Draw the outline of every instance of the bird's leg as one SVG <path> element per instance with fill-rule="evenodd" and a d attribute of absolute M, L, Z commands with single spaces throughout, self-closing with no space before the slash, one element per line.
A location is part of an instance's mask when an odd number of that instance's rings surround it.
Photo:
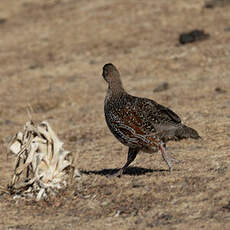
<path fill-rule="evenodd" d="M 168 156 L 172 162 L 179 163 L 184 162 L 182 160 L 178 160 L 173 157 L 172 158 L 172 153 L 171 152 L 167 152 Z"/>
<path fill-rule="evenodd" d="M 179 163 L 182 162 L 172 157 L 172 153 L 167 151 L 167 154 L 171 161 L 177 163 Z M 163 146 L 166 152 L 166 143 L 163 143 Z"/>
<path fill-rule="evenodd" d="M 123 174 L 126 169 L 130 164 L 131 163 L 133 162 L 136 157 L 137 153 L 138 155 L 139 149 L 137 148 L 133 148 L 129 147 L 127 161 L 123 167 L 116 173 L 115 172 L 114 176 L 118 176 L 119 177 Z"/>
<path fill-rule="evenodd" d="M 172 165 L 173 167 L 172 163 L 172 160 L 169 156 L 166 151 L 166 147 L 165 143 L 160 143 L 159 148 L 161 152 L 163 158 L 167 164 L 169 168 L 169 171 L 171 174 L 172 170 Z"/>

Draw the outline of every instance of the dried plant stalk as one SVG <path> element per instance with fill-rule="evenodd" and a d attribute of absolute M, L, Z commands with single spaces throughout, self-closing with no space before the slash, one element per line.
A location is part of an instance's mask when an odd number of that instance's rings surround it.
<path fill-rule="evenodd" d="M 33 122 L 31 121 L 25 124 L 23 132 L 18 132 L 12 140 L 9 146 L 9 151 L 16 155 L 15 165 L 11 183 L 8 187 L 11 193 L 16 193 L 23 196 L 26 195 L 36 196 L 38 201 L 39 200 L 51 194 L 56 195 L 59 189 L 65 189 L 72 178 L 73 178 L 74 172 L 79 176 L 79 172 L 73 167 L 73 157 L 72 153 L 63 149 L 63 144 L 52 129 L 48 122 L 43 121 L 39 125 L 35 126 Z"/>

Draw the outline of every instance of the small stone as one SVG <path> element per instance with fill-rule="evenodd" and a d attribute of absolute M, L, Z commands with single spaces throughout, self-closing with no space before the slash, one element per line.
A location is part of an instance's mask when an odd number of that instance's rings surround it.
<path fill-rule="evenodd" d="M 216 87 L 215 90 L 217 93 L 223 93 L 221 94 L 226 93 L 226 90 L 223 89 L 219 87 Z"/>
<path fill-rule="evenodd" d="M 202 30 L 194 29 L 196 30 L 193 30 L 187 33 L 184 33 L 180 34 L 179 39 L 180 44 L 184 45 L 185 44 L 194 42 L 204 40 L 210 37 L 210 35 L 206 33 Z"/>
<path fill-rule="evenodd" d="M 169 84 L 166 82 L 164 82 L 160 84 L 152 91 L 155 92 L 159 92 L 164 91 L 169 89 Z"/>
<path fill-rule="evenodd" d="M 6 23 L 7 20 L 4 18 L 0 18 L 0 24 L 2 24 Z"/>

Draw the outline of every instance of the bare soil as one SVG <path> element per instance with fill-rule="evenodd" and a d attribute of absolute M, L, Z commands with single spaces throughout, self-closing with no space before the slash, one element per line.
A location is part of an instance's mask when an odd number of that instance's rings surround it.
<path fill-rule="evenodd" d="M 154 0 L 122 0 L 0 0 L 0 138 L 1 142 L 0 159 L 0 186 L 5 189 L 11 178 L 14 161 L 13 155 L 7 158 L 5 146 L 9 137 L 19 131 L 28 120 L 27 107 L 33 107 L 33 121 L 48 120 L 65 144 L 65 148 L 74 152 L 76 157 L 76 165 L 82 172 L 82 177 L 57 197 L 47 201 L 36 202 L 32 200 L 16 199 L 4 192 L 0 192 L 0 229 L 22 230 L 29 229 L 40 229 L 44 230 L 61 229 L 120 229 L 124 230 L 139 229 L 230 229 L 230 106 L 230 5 L 228 0 L 205 9 L 205 0 Z M 126 162 L 127 149 L 114 138 L 106 126 L 103 111 L 103 102 L 107 86 L 101 76 L 103 64 L 113 62 L 120 71 L 124 85 L 128 92 L 134 95 L 150 98 L 173 109 L 182 119 L 184 123 L 196 129 L 202 137 L 202 141 L 188 140 L 169 144 L 168 148 L 181 163 L 175 165 L 173 173 L 169 174 L 167 166 L 159 154 L 140 154 L 122 178 L 112 178 L 108 177 Z M 179 34 L 194 29 L 201 29 L 210 34 L 210 39 L 190 44 L 178 45 Z M 160 90 L 153 90 L 165 83 L 169 86 Z"/>

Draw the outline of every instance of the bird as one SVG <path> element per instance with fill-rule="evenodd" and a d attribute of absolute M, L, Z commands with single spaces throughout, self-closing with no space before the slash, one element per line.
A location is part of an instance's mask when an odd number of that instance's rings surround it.
<path fill-rule="evenodd" d="M 178 141 L 189 138 L 197 139 L 201 138 L 196 130 L 181 123 L 181 119 L 177 114 L 170 109 L 150 99 L 146 98 L 137 97 L 127 93 L 123 86 L 118 69 L 111 62 L 103 66 L 102 76 L 107 83 L 108 87 L 104 102 L 104 113 L 106 122 L 108 127 L 114 136 L 123 144 L 128 147 L 128 153 L 127 160 L 123 167 L 116 173 L 113 175 L 120 177 L 134 160 L 139 152 L 141 151 L 149 153 L 160 151 L 163 159 L 167 164 L 170 174 L 172 171 L 173 163 L 171 162 L 176 161 L 166 150 L 166 145 L 168 141 Z"/>

